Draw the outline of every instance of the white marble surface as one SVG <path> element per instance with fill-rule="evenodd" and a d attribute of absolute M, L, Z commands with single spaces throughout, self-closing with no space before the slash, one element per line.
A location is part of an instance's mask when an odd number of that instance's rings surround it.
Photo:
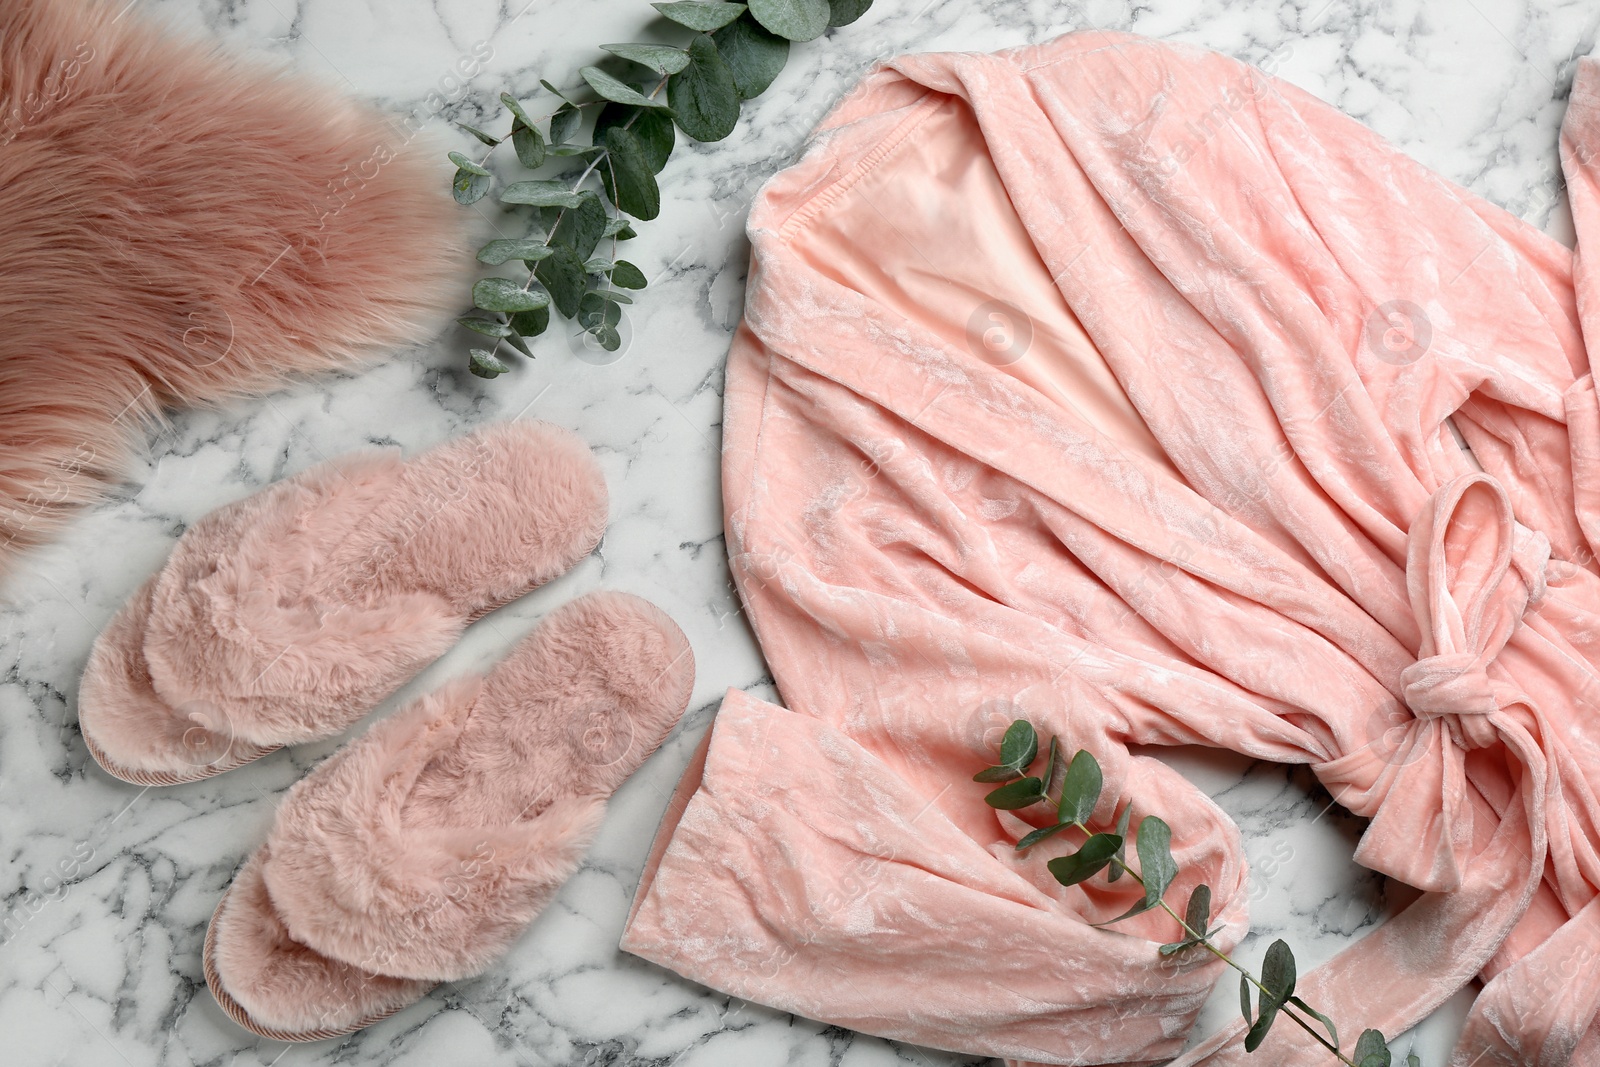
<path fill-rule="evenodd" d="M 625 909 L 667 794 L 729 685 L 773 696 L 764 666 L 728 581 L 717 482 L 722 358 L 740 307 L 745 265 L 744 210 L 761 181 L 792 157 L 812 124 L 876 58 L 902 51 L 999 48 L 1085 27 L 1111 27 L 1203 44 L 1258 63 L 1276 54 L 1278 73 L 1370 124 L 1423 162 L 1564 238 L 1567 232 L 1555 145 L 1574 58 L 1593 48 L 1600 14 L 1590 2 L 1495 0 L 1146 0 L 1138 5 L 1040 0 L 880 0 L 861 22 L 794 49 L 788 69 L 725 143 L 681 149 L 663 176 L 664 210 L 631 251 L 656 282 L 635 307 L 635 338 L 615 364 L 584 363 L 558 338 L 546 339 L 538 360 L 490 383 L 464 373 L 462 336 L 428 340 L 363 374 L 296 388 L 217 413 L 179 415 L 116 498 L 86 515 L 0 592 L 0 895 L 13 920 L 0 945 L 0 1062 L 23 1065 L 498 1064 L 957 1064 L 971 1059 L 889 1043 L 731 1000 L 616 951 Z M 507 960 L 482 977 L 441 987 L 415 1007 L 347 1039 L 299 1047 L 254 1039 L 225 1020 L 204 987 L 198 956 L 205 923 L 237 864 L 264 836 L 283 791 L 333 748 L 334 742 L 279 754 L 204 784 L 144 791 L 104 776 L 86 755 L 76 725 L 76 682 L 97 630 L 166 553 L 189 521 L 276 478 L 373 441 L 416 449 L 523 410 L 578 430 L 599 452 L 613 495 L 613 519 L 600 552 L 551 586 L 473 626 L 469 638 L 379 711 L 498 658 L 549 608 L 598 585 L 639 592 L 668 608 L 690 636 L 701 668 L 690 713 L 665 747 L 620 791 L 587 863 Z M 444 115 L 476 124 L 503 87 L 529 93 L 540 75 L 569 86 L 600 42 L 637 39 L 651 12 L 638 0 L 536 0 L 519 14 L 523 0 L 136 0 L 141 12 L 282 60 L 406 111 L 428 111 L 432 89 L 452 96 Z M 1403 903 L 1396 890 L 1349 862 L 1361 824 L 1336 810 L 1306 772 L 1184 752 L 1173 757 L 1242 822 L 1254 866 L 1256 932 L 1242 953 L 1254 961 L 1272 936 L 1287 936 L 1306 965 L 1326 958 Z M 1429 1067 L 1441 1064 L 1470 993 L 1462 993 L 1419 1030 L 1416 1047 Z M 456 60 L 484 41 L 494 56 L 465 89 L 451 93 Z M 1205 1031 L 1236 1011 L 1231 987 L 1218 991 L 1200 1024 Z"/>

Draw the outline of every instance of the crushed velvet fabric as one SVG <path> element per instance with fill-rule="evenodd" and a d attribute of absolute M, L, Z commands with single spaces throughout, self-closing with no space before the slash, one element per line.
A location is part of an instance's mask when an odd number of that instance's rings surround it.
<path fill-rule="evenodd" d="M 882 1036 L 1026 1063 L 1245 1062 L 1238 1022 L 1183 1049 L 1197 1011 L 1222 969 L 1202 954 L 1157 955 L 1176 927 L 1158 911 L 1100 930 L 1138 891 L 1127 882 L 1060 888 L 1043 861 L 1075 846 L 1059 837 L 1019 858 L 1012 846 L 1031 826 L 987 807 L 970 774 L 991 761 L 999 729 L 1018 716 L 1097 756 L 1107 775 L 1098 821 L 1124 800 L 1171 823 L 1181 873 L 1172 900 L 1203 879 L 1213 888 L 1228 947 L 1247 925 L 1245 864 L 1236 827 L 1196 786 L 1132 746 L 1199 744 L 1311 767 L 1341 805 L 1371 819 L 1356 858 L 1424 891 L 1414 905 L 1300 981 L 1300 993 L 1344 1026 L 1398 1034 L 1476 976 L 1484 980 L 1457 1050 L 1457 1063 L 1597 1063 L 1600 724 L 1595 715 L 1600 647 L 1600 415 L 1586 347 L 1600 332 L 1597 284 L 1582 249 L 1600 236 L 1600 64 L 1580 61 L 1560 141 L 1580 253 L 1427 170 L 1336 109 L 1230 58 L 1183 46 L 1089 31 L 1002 54 L 913 55 L 880 66 L 835 109 L 799 162 L 770 181 L 751 211 L 752 284 L 727 371 L 724 488 L 732 569 L 785 707 L 730 691 L 658 834 L 622 947 L 729 994 Z M 1297 1028 L 1279 1026 L 1249 1064 L 1329 1062 Z"/>

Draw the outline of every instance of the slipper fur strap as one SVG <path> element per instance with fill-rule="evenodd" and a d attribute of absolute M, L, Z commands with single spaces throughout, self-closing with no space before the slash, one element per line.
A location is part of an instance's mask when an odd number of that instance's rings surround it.
<path fill-rule="evenodd" d="M 483 682 L 471 677 L 448 685 L 406 711 L 374 727 L 289 792 L 269 839 L 264 877 L 275 908 L 293 937 L 326 956 L 386 976 L 448 981 L 479 973 L 503 953 L 577 868 L 603 817 L 606 799 L 598 795 L 557 799 L 508 825 L 476 825 L 468 816 L 474 797 L 463 789 L 460 824 L 420 826 L 408 819 L 407 800 L 418 777 L 431 759 L 458 741 Z"/>
<path fill-rule="evenodd" d="M 382 561 L 368 558 L 366 568 L 329 566 L 329 560 L 346 553 L 364 518 L 397 485 L 403 464 L 396 449 L 360 455 L 319 467 L 206 516 L 181 540 L 152 592 L 143 650 L 153 688 L 172 712 L 232 741 L 277 745 L 324 737 L 340 716 L 354 720 L 448 648 L 457 638 L 465 622 L 438 596 L 417 591 L 384 595 L 372 580 Z M 339 574 L 340 587 L 328 586 L 328 573 Z"/>

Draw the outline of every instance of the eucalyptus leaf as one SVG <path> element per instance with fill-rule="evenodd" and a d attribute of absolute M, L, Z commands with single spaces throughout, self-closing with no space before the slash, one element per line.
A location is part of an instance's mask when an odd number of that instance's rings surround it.
<path fill-rule="evenodd" d="M 986 803 L 995 808 L 1005 810 L 1014 810 L 1035 803 L 1043 797 L 1041 780 L 1036 777 L 1026 777 L 995 789 L 985 797 Z"/>
<path fill-rule="evenodd" d="M 481 262 L 491 265 L 499 265 L 512 260 L 520 260 L 526 262 L 533 262 L 544 258 L 550 254 L 550 248 L 545 243 L 528 239 L 496 239 L 490 241 L 479 250 L 476 257 Z"/>
<path fill-rule="evenodd" d="M 608 153 L 605 169 L 606 184 L 613 201 L 620 210 L 645 221 L 656 218 L 660 211 L 660 191 L 642 145 L 629 127 L 613 126 L 604 131 L 604 142 Z"/>
<path fill-rule="evenodd" d="M 710 37 L 702 34 L 694 38 L 688 47 L 690 64 L 668 80 L 668 99 L 677 125 L 689 136 L 701 142 L 713 142 L 725 138 L 738 123 L 740 105 L 739 94 L 731 72 Z"/>
<path fill-rule="evenodd" d="M 688 64 L 690 58 L 682 49 L 656 44 L 629 44 L 602 44 L 603 49 L 619 57 L 649 68 L 664 76 L 674 74 Z"/>
<path fill-rule="evenodd" d="M 626 260 L 618 260 L 610 272 L 610 276 L 613 283 L 624 288 L 636 290 L 643 289 L 649 284 L 642 271 L 637 266 Z"/>
<path fill-rule="evenodd" d="M 830 8 L 829 24 L 831 28 L 850 24 L 859 19 L 871 6 L 873 0 L 829 0 Z"/>
<path fill-rule="evenodd" d="M 1125 840 L 1127 839 L 1132 806 L 1131 801 L 1122 809 L 1116 824 L 1115 833 Z M 1123 871 L 1121 865 L 1114 862 L 1108 870 L 1107 882 L 1116 882 L 1122 875 Z M 1119 851 L 1117 859 L 1122 860 L 1124 855 Z"/>
<path fill-rule="evenodd" d="M 1077 884 L 1090 878 L 1109 863 L 1123 842 L 1117 836 L 1103 833 L 1092 835 L 1077 852 L 1071 855 L 1052 859 L 1047 864 L 1047 868 L 1060 884 L 1067 886 Z"/>
<path fill-rule="evenodd" d="M 1242 1016 L 1247 1024 L 1251 1023 L 1253 1019 L 1250 990 L 1250 984 L 1247 975 L 1241 973 L 1240 980 L 1240 996 Z"/>
<path fill-rule="evenodd" d="M 528 169 L 536 169 L 544 163 L 546 156 L 546 144 L 542 135 L 537 128 L 519 124 L 514 127 L 511 136 L 514 150 L 520 163 Z"/>
<path fill-rule="evenodd" d="M 586 261 L 584 265 L 586 273 L 601 275 L 607 274 L 614 265 L 612 261 L 602 256 L 597 256 Z"/>
<path fill-rule="evenodd" d="M 554 248 L 553 254 L 536 265 L 535 272 L 536 279 L 549 291 L 550 298 L 556 308 L 564 317 L 571 318 L 576 316 L 586 284 L 586 273 L 583 268 L 583 260 L 570 246 L 562 245 Z"/>
<path fill-rule="evenodd" d="M 513 126 L 522 126 L 533 128 L 536 124 L 516 98 L 507 93 L 501 93 L 499 98 L 502 103 L 512 113 L 514 121 Z"/>
<path fill-rule="evenodd" d="M 1000 749 L 1000 758 L 1002 763 L 1026 771 L 1036 757 L 1038 749 L 1037 733 L 1031 723 L 1026 720 L 1019 719 L 1012 722 L 1002 738 Z"/>
<path fill-rule="evenodd" d="M 573 209 L 578 207 L 582 200 L 582 194 L 574 191 L 569 184 L 562 180 L 540 179 L 513 183 L 502 192 L 500 199 L 504 203 Z"/>
<path fill-rule="evenodd" d="M 731 73 L 739 96 L 743 99 L 751 99 L 763 93 L 781 72 L 788 58 L 790 44 L 788 40 L 770 32 L 747 14 L 712 34 L 712 38 Z"/>
<path fill-rule="evenodd" d="M 1010 781 L 1023 776 L 1023 772 L 1012 766 L 992 766 L 975 774 L 972 779 L 974 782 L 989 783 Z"/>
<path fill-rule="evenodd" d="M 1253 1052 L 1258 1048 L 1269 1032 L 1278 1014 L 1279 1005 L 1263 995 L 1260 1002 L 1258 1015 L 1245 1036 L 1244 1047 L 1247 1052 Z"/>
<path fill-rule="evenodd" d="M 608 305 L 598 299 L 597 295 L 593 291 L 585 293 L 581 299 L 579 310 L 576 320 L 586 332 L 591 331 L 598 327 L 611 324 L 603 321 L 602 317 L 606 310 L 615 306 Z"/>
<path fill-rule="evenodd" d="M 539 84 L 548 91 L 564 101 L 568 104 L 573 104 L 577 103 L 547 80 L 541 79 Z"/>
<path fill-rule="evenodd" d="M 1149 902 L 1147 898 L 1142 898 L 1124 912 L 1111 919 L 1090 925 L 1097 927 L 1108 926 L 1132 917 L 1142 914 L 1155 906 Z"/>
<path fill-rule="evenodd" d="M 1203 939 L 1187 937 L 1180 941 L 1161 945 L 1158 950 L 1160 956 L 1171 956 L 1199 945 Z"/>
<path fill-rule="evenodd" d="M 605 300 L 599 291 L 590 291 L 581 296 L 578 321 L 587 330 L 592 331 L 601 326 L 616 326 L 621 320 L 621 308 L 618 304 Z"/>
<path fill-rule="evenodd" d="M 1141 819 L 1136 835 L 1136 849 L 1140 864 L 1140 875 L 1144 883 L 1147 907 L 1157 906 L 1179 871 L 1170 851 L 1171 828 L 1158 817 L 1151 815 Z"/>
<path fill-rule="evenodd" d="M 577 130 L 581 123 L 581 113 L 578 107 L 568 102 L 551 115 L 549 128 L 551 144 L 560 144 L 568 140 Z"/>
<path fill-rule="evenodd" d="M 1193 933 L 1186 935 L 1192 937 L 1196 934 L 1205 934 L 1210 925 L 1210 914 L 1212 899 L 1212 892 L 1209 885 L 1203 883 L 1192 889 L 1185 911 L 1184 923 Z"/>
<path fill-rule="evenodd" d="M 510 336 L 513 332 L 512 328 L 506 323 L 495 320 L 478 317 L 463 317 L 456 319 L 458 323 L 468 329 L 487 336 L 501 338 Z"/>
<path fill-rule="evenodd" d="M 1047 757 L 1044 771 L 1040 776 L 1044 784 L 1044 791 L 1048 797 L 1053 785 L 1060 754 L 1059 737 L 1052 735 L 1047 751 Z"/>
<path fill-rule="evenodd" d="M 447 154 L 449 158 L 462 171 L 479 176 L 489 176 L 491 172 L 459 152 L 452 151 Z"/>
<path fill-rule="evenodd" d="M 810 41 L 821 35 L 828 27 L 832 12 L 828 0 L 749 0 L 750 13 L 768 30 L 791 41 Z"/>
<path fill-rule="evenodd" d="M 565 245 L 573 250 L 581 263 L 591 255 L 602 236 L 608 216 L 597 194 L 589 189 L 578 193 L 579 201 L 575 208 L 565 211 L 550 236 L 550 245 Z"/>
<path fill-rule="evenodd" d="M 633 304 L 632 298 L 623 293 L 613 289 L 598 290 L 599 295 L 603 299 L 621 304 Z"/>
<path fill-rule="evenodd" d="M 586 66 L 581 69 L 580 73 L 595 92 L 606 100 L 633 106 L 647 108 L 667 108 L 666 102 L 644 95 L 613 76 L 594 66 Z"/>
<path fill-rule="evenodd" d="M 469 351 L 470 360 L 469 369 L 471 373 L 479 377 L 490 379 L 508 371 L 509 367 L 488 350 L 472 347 Z"/>
<path fill-rule="evenodd" d="M 1144 897 L 1126 911 L 1112 919 L 1091 925 L 1104 926 L 1121 921 L 1157 907 L 1161 902 L 1162 897 L 1176 875 L 1177 869 L 1170 853 L 1170 829 L 1164 821 L 1153 815 L 1142 818 L 1135 837 L 1136 850 L 1140 861 L 1140 876 L 1144 885 Z"/>
<path fill-rule="evenodd" d="M 463 123 L 456 123 L 459 127 L 467 132 L 483 143 L 492 147 L 501 143 L 501 139 L 493 136 L 479 129 Z"/>
<path fill-rule="evenodd" d="M 1291 996 L 1288 1001 L 1321 1022 L 1328 1030 L 1331 1041 L 1336 1048 L 1339 1044 L 1338 1032 L 1335 1024 L 1331 1018 L 1313 1008 L 1298 996 Z"/>
<path fill-rule="evenodd" d="M 452 195 L 459 204 L 470 205 L 481 199 L 488 192 L 492 185 L 492 177 L 482 174 L 476 174 L 458 168 L 452 182 Z"/>
<path fill-rule="evenodd" d="M 1100 796 L 1103 783 L 1102 772 L 1093 755 L 1086 750 L 1079 750 L 1069 763 L 1063 783 L 1058 815 L 1060 821 L 1075 824 L 1085 824 L 1091 816 Z"/>
<path fill-rule="evenodd" d="M 652 174 L 659 174 L 665 165 L 675 144 L 675 127 L 671 117 L 667 112 L 657 109 L 642 109 L 608 102 L 602 108 L 596 120 L 593 138 L 596 144 L 603 144 L 606 131 L 613 127 L 626 126 L 639 141 Z"/>
<path fill-rule="evenodd" d="M 627 220 L 617 220 L 622 222 L 620 228 L 616 231 L 615 235 L 619 241 L 623 241 L 631 239 L 638 235 L 632 228 Z M 608 236 L 611 235 L 608 230 Z"/>
<path fill-rule="evenodd" d="M 527 312 L 517 313 L 510 316 L 509 325 L 521 337 L 534 337 L 543 333 L 548 326 L 550 319 L 550 310 L 548 306 Z"/>
<path fill-rule="evenodd" d="M 472 291 L 474 306 L 489 311 L 510 313 L 529 311 L 545 306 L 551 301 L 545 294 L 530 291 L 505 278 L 486 278 L 475 283 Z"/>
<path fill-rule="evenodd" d="M 1258 1017 L 1246 1035 L 1245 1047 L 1248 1052 L 1254 1052 L 1267 1035 L 1280 1009 L 1292 995 L 1296 980 L 1295 962 L 1288 944 L 1280 939 L 1270 945 L 1263 961 L 1261 983 L 1263 989 L 1258 1001 Z"/>
<path fill-rule="evenodd" d="M 662 16 L 692 30 L 708 32 L 718 29 L 738 18 L 746 9 L 746 5 L 738 3 L 712 2 L 697 2 L 693 0 L 679 0 L 679 2 L 657 3 L 651 4 Z"/>
<path fill-rule="evenodd" d="M 514 332 L 510 332 L 504 339 L 504 342 L 529 358 L 533 358 L 533 354 L 530 348 L 524 340 Z"/>
<path fill-rule="evenodd" d="M 596 155 L 603 151 L 602 147 L 593 145 L 573 144 L 552 144 L 547 147 L 547 156 L 561 158 L 591 156 Z"/>
<path fill-rule="evenodd" d="M 1381 1032 L 1375 1029 L 1367 1029 L 1361 1034 L 1356 1043 L 1352 1058 L 1359 1067 L 1389 1067 L 1391 1060 L 1391 1053 Z"/>
<path fill-rule="evenodd" d="M 1414 1050 L 1408 1052 L 1406 1058 L 1406 1067 L 1422 1067 L 1420 1058 Z"/>
<path fill-rule="evenodd" d="M 1280 1007 L 1293 995 L 1297 976 L 1295 960 L 1289 945 L 1281 939 L 1277 939 L 1269 947 L 1264 958 L 1260 983 Z"/>
<path fill-rule="evenodd" d="M 1160 946 L 1159 953 L 1163 956 L 1170 956 L 1197 946 L 1212 938 L 1224 928 L 1219 927 L 1202 937 L 1186 937 L 1180 941 Z"/>
<path fill-rule="evenodd" d="M 1071 828 L 1068 824 L 1058 823 L 1050 826 L 1035 829 L 1018 841 L 1015 847 L 1016 851 L 1023 851 L 1037 844 L 1062 831 Z"/>

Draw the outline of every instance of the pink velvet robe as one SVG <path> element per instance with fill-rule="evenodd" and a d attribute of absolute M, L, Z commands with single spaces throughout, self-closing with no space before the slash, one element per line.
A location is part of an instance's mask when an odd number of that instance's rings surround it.
<path fill-rule="evenodd" d="M 1182 873 L 1168 900 L 1209 882 L 1231 947 L 1247 928 L 1246 868 L 1236 827 L 1197 787 L 1130 745 L 1201 744 L 1311 767 L 1341 805 L 1369 818 L 1358 861 L 1426 891 L 1413 906 L 1300 982 L 1300 993 L 1353 1036 L 1369 1025 L 1392 1037 L 1481 975 L 1457 1062 L 1600 1063 L 1600 860 L 1595 783 L 1600 780 L 1600 413 L 1585 344 L 1600 337 L 1600 292 L 1581 248 L 1600 239 L 1600 63 L 1580 62 L 1560 142 L 1580 253 L 1440 177 L 1310 95 L 1220 54 L 1123 35 L 1087 31 L 1009 53 L 907 56 L 877 69 L 834 110 L 801 160 L 769 182 L 750 215 L 753 273 L 727 376 L 723 483 L 732 569 L 786 708 L 731 690 L 657 837 L 622 947 L 720 991 L 820 1020 L 929 1046 L 1044 1063 L 1140 1062 L 1174 1057 L 1223 966 L 1203 952 L 1160 958 L 1177 926 L 1160 911 L 1098 930 L 1139 892 L 1131 882 L 1060 888 L 1044 861 L 1075 846 L 1061 836 L 1021 856 L 1011 847 L 1030 824 L 986 807 L 971 774 L 991 761 L 1000 729 L 1017 716 L 1096 754 L 1107 775 L 1098 821 L 1124 801 L 1171 824 Z M 1298 1029 L 1281 1022 L 1250 1064 L 1329 1062 Z M 1237 1022 L 1182 1058 L 1245 1063 Z"/>

